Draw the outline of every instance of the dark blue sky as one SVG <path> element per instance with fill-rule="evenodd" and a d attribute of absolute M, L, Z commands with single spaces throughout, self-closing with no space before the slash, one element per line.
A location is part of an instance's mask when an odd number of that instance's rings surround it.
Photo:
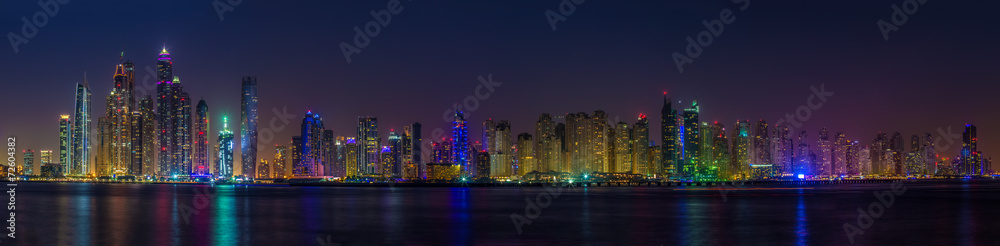
<path fill-rule="evenodd" d="M 239 118 L 240 76 L 255 75 L 259 78 L 262 130 L 274 116 L 271 110 L 285 108 L 299 116 L 270 143 L 261 142 L 261 158 L 270 158 L 275 143 L 286 143 L 296 131 L 306 108 L 318 112 L 337 135 L 356 136 L 357 115 L 379 116 L 383 134 L 415 121 L 423 123 L 427 139 L 434 128 L 447 126 L 440 116 L 450 105 L 474 94 L 478 76 L 490 75 L 502 84 L 468 119 L 476 126 L 487 117 L 511 120 L 515 133 L 530 132 L 539 113 L 561 114 L 602 109 L 612 118 L 632 123 L 640 112 L 650 115 L 658 126 L 662 90 L 688 105 L 696 96 L 701 105 L 703 121 L 720 121 L 729 126 L 737 119 L 763 119 L 773 122 L 804 104 L 812 85 L 823 85 L 836 94 L 805 123 L 812 145 L 819 127 L 845 132 L 849 138 L 868 145 L 878 131 L 901 131 L 908 142 L 910 135 L 950 128 L 959 134 L 965 122 L 979 125 L 981 148 L 989 157 L 1000 150 L 998 105 L 998 22 L 993 16 L 1000 3 L 992 1 L 928 1 L 885 41 L 875 22 L 890 19 L 892 4 L 900 5 L 905 1 L 752 1 L 744 12 L 737 3 L 722 0 L 640 1 L 585 1 L 553 31 L 544 14 L 547 9 L 557 11 L 561 1 L 401 1 L 402 11 L 348 64 L 338 46 L 342 42 L 353 43 L 354 29 L 374 20 L 368 11 L 385 9 L 387 1 L 244 1 L 220 20 L 210 1 L 70 1 L 15 54 L 8 41 L 0 46 L 0 104 L 0 134 L 19 136 L 19 148 L 58 149 L 58 115 L 72 113 L 74 84 L 81 81 L 85 70 L 94 93 L 95 117 L 103 115 L 104 97 L 111 91 L 113 70 L 123 46 L 126 58 L 137 64 L 137 84 L 141 84 L 164 41 L 174 58 L 174 71 L 194 99 L 205 98 L 216 121 L 224 114 Z M 685 51 L 685 38 L 706 30 L 701 21 L 717 19 L 724 8 L 734 10 L 735 20 L 680 74 L 670 54 Z M 21 34 L 22 18 L 43 10 L 32 1 L 5 1 L 0 4 L 0 31 Z M 473 136 L 479 136 L 479 127 L 472 127 Z M 957 154 L 956 146 L 948 154 Z"/>

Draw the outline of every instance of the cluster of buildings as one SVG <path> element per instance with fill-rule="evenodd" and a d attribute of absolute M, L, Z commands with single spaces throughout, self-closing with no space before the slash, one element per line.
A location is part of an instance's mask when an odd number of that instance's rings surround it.
<path fill-rule="evenodd" d="M 135 64 L 121 56 L 113 77 L 114 87 L 106 98 L 106 113 L 92 125 L 91 91 L 86 78 L 77 84 L 74 114 L 60 116 L 60 144 L 57 158 L 51 150 L 39 150 L 39 165 L 35 166 L 35 150 L 24 150 L 21 175 L 50 177 L 176 179 L 245 179 L 334 178 L 350 180 L 384 179 L 453 181 L 460 179 L 484 181 L 589 179 L 610 180 L 672 179 L 693 180 L 736 180 L 815 177 L 830 178 L 869 176 L 894 177 L 939 175 L 968 176 L 990 174 L 991 159 L 978 150 L 975 125 L 966 125 L 959 157 L 941 158 L 935 149 L 935 138 L 930 134 L 912 135 L 908 149 L 901 133 L 878 133 L 870 144 L 864 145 L 840 132 L 831 133 L 824 127 L 811 139 L 807 131 L 791 132 L 788 126 L 771 126 L 765 121 L 737 120 L 729 127 L 719 122 L 704 122 L 699 119 L 700 108 L 696 100 L 687 108 L 675 109 L 665 92 L 660 118 L 660 136 L 651 138 L 649 116 L 640 114 L 634 122 L 609 122 L 605 111 L 571 113 L 563 115 L 540 114 L 533 133 L 513 133 L 510 121 L 489 119 L 483 121 L 480 141 L 473 141 L 463 111 L 454 112 L 450 136 L 424 141 L 420 122 L 404 126 L 400 132 L 390 128 L 386 142 L 382 139 L 377 117 L 359 116 L 356 136 L 335 136 L 333 130 L 325 128 L 320 114 L 308 111 L 302 120 L 300 133 L 285 144 L 276 145 L 274 158 L 257 158 L 258 106 L 256 77 L 243 77 L 241 81 L 241 108 L 238 141 L 230 128 L 228 117 L 223 118 L 216 143 L 209 143 L 211 119 L 207 103 L 202 99 L 192 108 L 192 100 L 173 71 L 173 62 L 165 46 L 156 60 L 156 92 L 136 99 Z M 241 143 L 241 175 L 234 173 L 234 140 Z"/>

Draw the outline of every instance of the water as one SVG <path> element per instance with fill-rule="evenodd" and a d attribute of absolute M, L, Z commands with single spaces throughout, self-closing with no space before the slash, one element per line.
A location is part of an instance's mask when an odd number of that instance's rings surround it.
<path fill-rule="evenodd" d="M 557 197 L 542 188 L 380 188 L 106 184 L 55 183 L 21 183 L 17 189 L 17 245 L 511 245 L 851 245 L 844 227 L 845 222 L 857 225 L 858 209 L 879 201 L 871 192 L 890 191 L 890 184 L 879 184 L 713 190 L 702 187 L 585 187 L 565 188 Z M 1000 245 L 1000 184 L 977 183 L 930 184 L 906 183 L 906 189 L 863 234 L 854 236 L 856 245 Z M 526 198 L 533 200 L 543 193 L 553 197 L 548 205 L 542 194 L 540 213 L 518 231 L 511 214 L 525 215 Z"/>

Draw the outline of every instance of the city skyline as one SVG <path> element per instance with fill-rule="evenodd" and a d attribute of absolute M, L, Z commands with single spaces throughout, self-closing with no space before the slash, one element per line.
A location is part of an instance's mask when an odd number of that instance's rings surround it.
<path fill-rule="evenodd" d="M 700 12 L 664 18 L 681 30 L 623 37 L 637 47 L 620 47 L 609 36 L 573 47 L 594 51 L 609 45 L 617 51 L 591 52 L 596 59 L 623 62 L 602 68 L 577 62 L 579 50 L 559 48 L 588 27 L 607 21 L 638 30 L 662 30 L 665 26 L 630 26 L 625 20 L 614 20 L 624 12 L 615 8 L 597 11 L 609 3 L 588 3 L 554 33 L 541 17 L 537 22 L 519 21 L 497 31 L 543 35 L 554 41 L 516 40 L 488 53 L 488 61 L 466 56 L 458 63 L 435 59 L 427 72 L 420 72 L 419 59 L 406 56 L 416 54 L 413 45 L 376 45 L 413 37 L 409 32 L 392 33 L 391 27 L 418 28 L 402 15 L 350 63 L 344 62 L 336 44 L 353 37 L 350 28 L 360 22 L 322 28 L 330 31 L 328 44 L 311 43 L 305 47 L 323 47 L 321 52 L 303 52 L 302 47 L 279 45 L 264 52 L 282 58 L 255 63 L 225 62 L 224 69 L 207 69 L 214 60 L 227 57 L 246 61 L 251 47 L 264 47 L 258 42 L 234 42 L 234 47 L 215 51 L 187 36 L 233 25 L 252 25 L 249 16 L 273 3 L 243 6 L 219 26 L 195 28 L 184 21 L 166 31 L 138 29 L 128 34 L 90 35 L 73 48 L 45 44 L 72 33 L 63 31 L 72 25 L 57 20 L 81 14 L 67 7 L 38 38 L 0 61 L 17 82 L 4 92 L 5 104 L 24 103 L 33 107 L 5 107 L 2 112 L 19 120 L 0 122 L 0 134 L 19 136 L 22 147 L 38 150 L 57 150 L 59 146 L 56 119 L 59 114 L 73 114 L 73 95 L 69 88 L 82 81 L 78 73 L 87 71 L 94 96 L 92 124 L 104 113 L 103 99 L 113 86 L 106 71 L 120 61 L 118 54 L 124 42 L 126 57 L 136 64 L 136 86 L 141 85 L 164 40 L 178 62 L 176 68 L 192 98 L 203 98 L 212 106 L 212 115 L 236 116 L 240 101 L 231 89 L 241 76 L 255 75 L 261 78 L 260 123 L 265 124 L 276 118 L 273 109 L 296 115 L 289 122 L 296 122 L 310 108 L 324 113 L 326 125 L 338 136 L 352 137 L 356 116 L 371 115 L 379 118 L 380 128 L 401 128 L 413 122 L 422 122 L 427 140 L 435 128 L 447 129 L 451 126 L 439 116 L 452 104 L 474 95 L 479 75 L 502 83 L 469 114 L 470 133 L 481 132 L 477 124 L 486 118 L 511 120 L 512 135 L 532 131 L 537 115 L 546 112 L 556 116 L 603 109 L 611 119 L 631 119 L 640 113 L 653 115 L 661 100 L 657 95 L 666 89 L 682 106 L 697 98 L 702 107 L 702 121 L 730 123 L 737 119 L 766 120 L 772 124 L 805 103 L 811 86 L 823 85 L 837 94 L 819 110 L 814 111 L 805 128 L 810 134 L 826 127 L 833 133 L 844 132 L 851 140 L 870 141 L 877 132 L 902 132 L 904 136 L 928 133 L 939 137 L 938 128 L 961 135 L 961 126 L 970 122 L 981 127 L 982 150 L 996 154 L 998 133 L 988 126 L 998 125 L 998 117 L 987 113 L 998 104 L 986 94 L 998 85 L 984 82 L 998 75 L 983 66 L 993 50 L 982 52 L 959 37 L 960 30 L 944 30 L 934 25 L 909 25 L 886 45 L 871 23 L 857 24 L 858 31 L 845 31 L 846 38 L 880 49 L 867 55 L 846 56 L 828 53 L 786 39 L 764 47 L 765 53 L 749 53 L 739 48 L 759 36 L 777 38 L 775 31 L 761 30 L 777 26 L 779 18 L 761 18 L 787 8 L 815 6 L 803 2 L 780 7 L 758 2 L 734 24 L 684 73 L 678 73 L 669 58 L 671 52 L 684 48 L 683 37 L 703 30 L 700 21 L 720 8 L 739 6 L 714 3 L 682 3 Z M 297 132 L 295 123 L 289 123 L 267 143 L 260 143 L 258 158 L 273 156 L 272 144 L 284 144 Z M 92 62 L 53 65 L 42 72 L 28 64 L 67 55 Z M 856 64 L 830 75 L 828 63 L 815 63 L 798 53 L 827 57 L 834 62 Z M 442 44 L 434 47 L 453 58 L 464 57 L 457 51 L 479 46 L 473 44 Z M 886 6 L 872 4 L 869 9 L 854 10 L 832 7 L 847 13 L 870 13 L 872 17 L 885 15 Z M 959 14 L 942 7 L 920 12 L 931 20 Z M 534 47 L 529 52 L 546 58 L 527 62 L 502 52 L 525 55 L 515 47 Z M 816 23 L 824 27 L 844 21 L 854 28 L 855 19 L 818 19 Z M 317 23 L 288 21 L 297 35 Z M 754 58 L 772 54 L 779 56 L 765 65 L 751 64 Z M 371 5 L 354 3 L 357 11 L 349 14 L 364 18 Z M 46 97 L 25 97 L 13 94 L 18 91 L 43 91 Z M 169 20 L 142 20 L 126 25 L 156 24 L 166 27 Z M 929 43 L 954 44 L 946 56 Z M 295 70 L 290 64 L 302 65 L 318 72 L 284 73 Z M 654 114 L 649 139 L 656 141 L 659 131 Z M 413 22 L 434 23 L 436 19 L 418 15 L 410 18 Z M 187 12 L 182 4 L 155 11 Z M 914 51 L 926 56 L 905 65 L 899 59 L 916 58 Z M 400 59 L 386 61 L 376 58 L 393 54 Z M 409 4 L 408 10 L 434 6 Z M 993 37 L 984 37 L 975 43 L 988 44 Z M 548 4 L 529 4 L 540 9 L 551 8 Z M 368 97 L 376 97 L 367 104 L 356 104 Z M 817 28 L 798 24 L 787 28 Z M 952 147 L 949 156 L 956 155 L 959 147 Z M 576 65 L 586 65 L 586 69 L 569 69 Z M 659 5 L 645 11 L 664 10 Z M 864 120 L 844 120 L 850 115 Z M 957 55 L 966 59 L 944 59 Z M 418 108 L 407 105 L 416 100 Z M 297 64 L 296 60 L 315 62 Z"/>

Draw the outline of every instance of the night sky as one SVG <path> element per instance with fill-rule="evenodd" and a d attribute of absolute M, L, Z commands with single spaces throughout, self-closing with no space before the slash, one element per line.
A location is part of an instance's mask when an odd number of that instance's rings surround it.
<path fill-rule="evenodd" d="M 441 114 L 453 104 L 473 94 L 481 75 L 503 83 L 469 115 L 473 140 L 479 140 L 481 122 L 488 117 L 512 121 L 513 133 L 533 132 L 538 115 L 605 110 L 611 120 L 633 123 L 640 112 L 651 116 L 651 138 L 658 143 L 662 91 L 668 91 L 679 110 L 697 98 L 701 106 L 701 121 L 719 121 L 731 127 L 736 119 L 764 119 L 772 123 L 805 104 L 813 85 L 836 93 L 804 124 L 813 147 L 819 127 L 845 132 L 849 138 L 869 145 L 879 131 L 902 132 L 908 149 L 910 135 L 928 132 L 940 139 L 939 127 L 960 134 L 965 123 L 979 125 L 980 149 L 988 156 L 1000 155 L 1000 116 L 996 114 L 1000 55 L 996 1 L 926 1 L 886 42 L 876 23 L 880 18 L 891 22 L 892 6 L 905 1 L 751 1 L 747 10 L 728 0 L 634 1 L 585 1 L 553 31 L 544 13 L 548 10 L 559 12 L 558 0 L 480 1 L 401 1 L 402 11 L 348 63 L 338 45 L 342 42 L 354 43 L 354 29 L 374 20 L 368 11 L 385 9 L 387 1 L 243 1 L 220 19 L 211 1 L 69 1 L 16 54 L 8 41 L 0 46 L 0 118 L 0 136 L 18 136 L 18 149 L 58 149 L 58 115 L 72 113 L 75 86 L 86 74 L 93 92 L 93 125 L 104 114 L 105 98 L 112 89 L 112 76 L 123 47 L 126 58 L 136 63 L 137 88 L 154 80 L 145 67 L 153 67 L 163 42 L 173 56 L 174 72 L 194 100 L 206 99 L 212 116 L 212 135 L 217 135 L 223 114 L 238 121 L 241 76 L 258 75 L 261 130 L 268 128 L 277 108 L 297 115 L 271 142 L 260 141 L 259 158 L 273 158 L 273 144 L 285 144 L 298 133 L 301 117 L 308 108 L 321 115 L 327 128 L 342 136 L 356 137 L 357 116 L 378 116 L 382 136 L 413 122 L 422 122 L 426 141 L 434 129 L 448 127 Z M 717 19 L 723 9 L 733 9 L 735 20 L 680 73 L 670 55 L 687 47 L 685 38 L 706 30 L 701 21 Z M 22 18 L 43 10 L 33 1 L 1 1 L 0 31 L 21 34 Z M 960 138 L 945 155 L 957 155 Z"/>

